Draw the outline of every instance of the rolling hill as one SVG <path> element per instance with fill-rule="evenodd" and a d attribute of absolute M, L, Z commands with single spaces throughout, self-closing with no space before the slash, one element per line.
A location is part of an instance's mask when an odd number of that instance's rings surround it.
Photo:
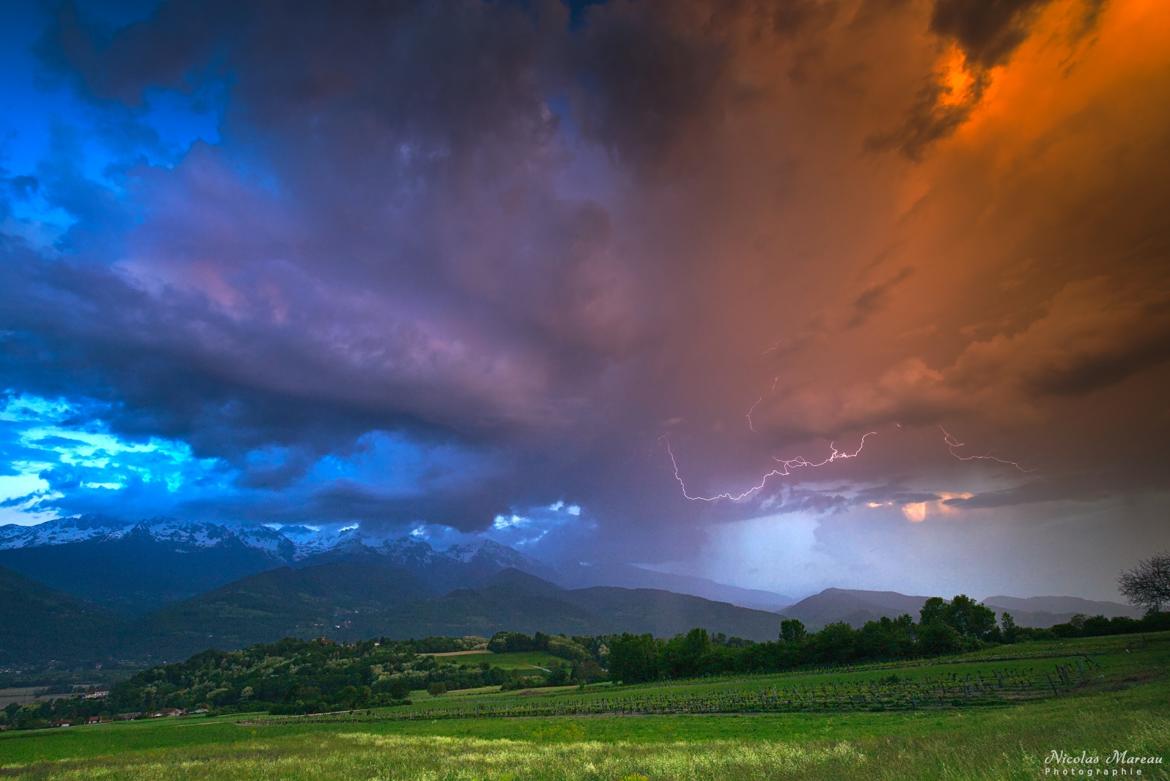
<path fill-rule="evenodd" d="M 231 649 L 288 636 L 357 639 L 379 635 L 386 617 L 406 603 L 428 595 L 426 587 L 407 572 L 378 561 L 347 560 L 300 568 L 284 567 L 252 575 L 192 599 L 164 607 L 135 625 L 127 651 L 138 657 L 177 659 L 206 648 Z"/>
<path fill-rule="evenodd" d="M 917 619 L 926 597 L 901 594 L 897 592 L 857 590 L 830 588 L 783 609 L 783 615 L 799 619 L 810 629 L 815 630 L 833 622 L 844 622 L 856 628 L 868 621 L 885 617 L 894 618 L 906 612 Z M 1123 616 L 1138 618 L 1143 613 L 1135 608 L 1115 602 L 1097 601 L 1065 596 L 1047 596 L 1024 598 L 1005 596 L 992 596 L 983 600 L 983 604 L 997 613 L 1010 612 L 1017 625 L 1032 628 L 1042 628 L 1068 622 L 1076 613 L 1087 616 L 1103 615 L 1107 617 Z"/>
<path fill-rule="evenodd" d="M 286 567 L 251 576 L 201 596 L 165 608 L 136 625 L 136 655 L 173 660 L 209 647 L 228 649 L 290 636 L 349 640 L 382 636 L 396 639 L 436 635 L 491 635 L 500 630 L 576 634 L 601 634 L 625 631 L 670 636 L 700 625 L 714 631 L 759 640 L 777 637 L 779 615 L 666 591 L 609 587 L 568 589 L 511 567 L 492 575 L 475 585 L 435 596 L 411 574 L 387 564 L 375 566 L 367 559 L 337 561 L 301 568 Z"/>
<path fill-rule="evenodd" d="M 809 630 L 817 630 L 831 623 L 843 622 L 859 628 L 866 622 L 884 617 L 894 618 L 906 612 L 917 619 L 920 610 L 927 597 L 908 595 L 890 591 L 872 591 L 829 588 L 785 608 L 782 612 L 784 616 L 800 619 Z"/>
<path fill-rule="evenodd" d="M 48 588 L 7 569 L 0 569 L 0 667 L 47 663 L 55 660 L 69 665 L 105 659 L 115 640 L 119 624 L 117 618 L 101 608 Z"/>
<path fill-rule="evenodd" d="M 567 588 L 581 588 L 591 586 L 615 586 L 625 588 L 656 589 L 695 596 L 718 602 L 728 602 L 741 606 L 769 612 L 776 612 L 793 603 L 792 597 L 770 591 L 733 586 L 701 577 L 656 571 L 634 565 L 617 562 L 611 562 L 562 568 L 551 578 Z"/>
<path fill-rule="evenodd" d="M 1028 627 L 1045 627 L 1067 622 L 1076 614 L 1088 616 L 1102 615 L 1108 618 L 1122 616 L 1140 619 L 1142 611 L 1134 607 L 1114 602 L 1089 600 L 1075 597 L 1061 596 L 1045 596 L 1025 598 L 1005 596 L 989 596 L 982 603 L 999 613 L 1009 612 L 1018 625 Z"/>

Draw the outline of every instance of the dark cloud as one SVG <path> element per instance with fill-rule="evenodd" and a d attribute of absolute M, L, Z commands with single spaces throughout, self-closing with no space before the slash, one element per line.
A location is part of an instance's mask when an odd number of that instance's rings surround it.
<path fill-rule="evenodd" d="M 930 26 L 931 32 L 954 39 L 964 52 L 969 62 L 984 69 L 1003 64 L 1027 36 L 1031 18 L 1051 0 L 935 0 Z"/>
<path fill-rule="evenodd" d="M 988 492 L 967 498 L 959 497 L 945 499 L 943 504 L 960 509 L 989 509 L 1015 507 L 1042 502 L 1087 502 L 1098 501 L 1108 497 L 1114 490 L 1113 480 L 1100 474 L 1080 474 L 1076 480 L 1039 479 L 1006 489 Z"/>
<path fill-rule="evenodd" d="M 959 72 L 957 63 L 950 63 L 948 73 L 935 74 L 925 79 L 914 95 L 904 121 L 895 129 L 872 134 L 866 140 L 866 148 L 872 151 L 897 150 L 912 161 L 920 161 L 933 144 L 950 136 L 969 119 L 981 102 L 992 79 L 992 69 L 1007 63 L 1015 51 L 1027 38 L 1035 17 L 1053 0 L 935 0 L 930 22 L 930 31 L 959 47 L 963 57 L 963 72 Z M 1086 3 L 1080 22 L 1072 37 L 1078 38 L 1088 33 L 1099 22 L 1101 4 L 1094 0 Z"/>
<path fill-rule="evenodd" d="M 840 8 L 837 3 L 820 0 L 793 0 L 793 2 L 778 4 L 772 9 L 773 26 L 777 33 L 783 36 L 796 36 L 807 33 L 810 28 L 823 28 L 830 24 Z"/>
<path fill-rule="evenodd" d="M 1119 383 L 1131 376 L 1147 371 L 1170 359 L 1170 299 L 1160 298 L 1154 301 L 1141 303 L 1133 321 L 1124 326 L 1124 333 L 1110 334 L 1118 338 L 1112 345 L 1094 350 L 1074 345 L 1061 360 L 1043 365 L 1028 373 L 1027 382 L 1034 392 L 1061 396 L 1087 394 Z M 1097 338 L 1106 336 L 1098 331 Z"/>
<path fill-rule="evenodd" d="M 742 9 L 742 4 L 733 3 L 724 8 L 703 7 L 698 4 L 684 9 L 678 21 L 654 4 L 621 4 L 593 9 L 583 38 L 579 45 L 575 70 L 581 77 L 575 93 L 586 121 L 582 129 L 630 166 L 657 165 L 670 156 L 675 147 L 721 112 L 711 109 L 726 97 L 731 21 Z M 701 25 L 686 24 L 701 14 Z"/>
<path fill-rule="evenodd" d="M 951 135 L 968 120 L 972 112 L 978 104 L 989 81 L 989 74 L 978 70 L 973 73 L 969 92 L 955 101 L 943 99 L 950 96 L 949 88 L 932 78 L 928 80 L 919 88 L 903 123 L 892 131 L 876 133 L 868 137 L 865 143 L 867 150 L 877 152 L 896 150 L 912 161 L 921 161 L 927 150 L 935 143 Z"/>
<path fill-rule="evenodd" d="M 37 49 L 45 66 L 86 100 L 87 119 L 59 122 L 43 161 L 6 172 L 0 206 L 5 284 L 0 290 L 0 365 L 4 391 L 71 400 L 63 429 L 101 422 L 100 433 L 139 445 L 157 439 L 211 465 L 181 473 L 185 488 L 172 494 L 128 468 L 120 494 L 93 488 L 95 467 L 56 464 L 43 478 L 71 495 L 47 505 L 71 512 L 108 511 L 111 501 L 172 515 L 485 528 L 496 514 L 573 501 L 589 516 L 590 553 L 658 561 L 692 558 L 702 540 L 768 514 L 795 526 L 835 518 L 923 503 L 971 513 L 1046 503 L 1030 496 L 1076 494 L 1064 475 L 1083 475 L 1099 449 L 1129 468 L 1087 481 L 1086 504 L 1157 489 L 1165 421 L 1148 388 L 1170 355 L 1164 285 L 1165 111 L 1147 97 L 1165 87 L 1153 60 L 1117 64 L 1108 8 L 1091 15 L 1101 38 L 1069 72 L 1066 28 L 1042 31 L 1056 43 L 1033 64 L 1055 96 L 1042 112 L 1010 90 L 990 89 L 1045 18 L 1041 3 L 617 2 L 578 6 L 450 1 L 312 4 L 163 2 L 147 19 L 110 31 L 64 4 Z M 873 430 L 865 455 L 775 479 L 740 502 L 690 502 L 681 496 L 660 436 L 669 431 L 685 479 L 697 492 L 743 491 L 786 457 L 818 462 Z M 962 431 L 973 452 L 1005 452 L 1043 465 L 1044 479 L 952 459 L 936 426 Z M 159 116 L 169 99 L 218 119 L 214 132 L 184 135 L 177 151 Z M 35 446 L 9 435 L 4 452 L 32 464 Z M 57 231 L 37 223 L 37 208 L 56 215 Z M 864 144 L 917 161 L 857 153 Z M 59 431 L 39 446 L 69 448 Z"/>

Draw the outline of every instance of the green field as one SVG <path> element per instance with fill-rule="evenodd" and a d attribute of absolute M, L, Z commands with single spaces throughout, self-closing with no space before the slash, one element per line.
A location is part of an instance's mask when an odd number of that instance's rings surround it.
<path fill-rule="evenodd" d="M 544 651 L 492 652 L 488 651 L 464 652 L 427 654 L 445 662 L 471 667 L 478 666 L 483 663 L 506 670 L 519 669 L 546 669 L 553 665 L 566 665 L 566 661 Z"/>
<path fill-rule="evenodd" d="M 488 690 L 419 698 L 410 706 L 329 716 L 269 717 L 262 714 L 183 718 L 0 734 L 0 777 L 27 779 L 693 779 L 1027 779 L 1070 776 L 1045 775 L 1045 758 L 1053 750 L 1102 756 L 1101 770 L 1148 779 L 1170 778 L 1165 765 L 1104 764 L 1114 750 L 1170 760 L 1170 633 L 1001 646 L 977 653 L 922 662 L 685 681 L 626 687 L 602 685 L 501 693 Z M 698 709 L 730 704 L 750 706 L 732 713 Z M 505 715 L 528 707 L 542 715 L 527 718 Z M 661 712 L 646 713 L 648 703 L 658 703 Z M 577 715 L 547 715 L 577 708 Z"/>

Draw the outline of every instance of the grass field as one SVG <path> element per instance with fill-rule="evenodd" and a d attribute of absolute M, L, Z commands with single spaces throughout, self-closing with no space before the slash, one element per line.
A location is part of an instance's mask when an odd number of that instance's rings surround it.
<path fill-rule="evenodd" d="M 488 651 L 457 652 L 428 654 L 446 663 L 451 663 L 463 666 L 475 667 L 485 662 L 494 667 L 505 669 L 527 669 L 536 668 L 545 669 L 554 664 L 568 664 L 566 661 L 543 651 L 493 653 Z"/>
<path fill-rule="evenodd" d="M 0 735 L 0 777 L 27 779 L 649 779 L 1020 779 L 1074 777 L 1045 774 L 1045 758 L 1053 751 L 1101 756 L 1101 769 L 1123 778 L 1168 779 L 1167 765 L 1118 765 L 1105 763 L 1114 750 L 1170 760 L 1170 632 L 1149 635 L 1024 644 L 935 661 L 637 686 L 502 693 L 488 691 L 421 699 L 408 707 L 328 718 L 270 718 L 258 714 L 157 720 Z M 1079 659 L 1084 672 L 1067 686 L 993 704 L 963 697 L 876 710 L 871 702 L 837 698 L 819 710 L 638 714 L 629 704 L 657 700 L 684 703 L 731 693 L 793 692 L 881 690 L 893 686 L 889 677 L 929 687 L 944 681 L 994 680 L 1012 670 L 1022 679 L 1046 678 L 1058 666 L 1074 670 Z M 608 702 L 609 712 L 541 717 L 464 716 L 468 704 L 495 707 L 525 706 L 534 702 L 560 706 Z"/>

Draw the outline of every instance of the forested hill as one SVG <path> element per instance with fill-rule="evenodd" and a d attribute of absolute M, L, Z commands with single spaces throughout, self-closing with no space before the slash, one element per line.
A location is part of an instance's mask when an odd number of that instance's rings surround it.
<path fill-rule="evenodd" d="M 0 653 L 9 665 L 45 665 L 50 659 L 74 666 L 119 661 L 143 666 L 182 659 L 207 649 L 231 650 L 288 637 L 357 641 L 373 637 L 401 639 L 434 635 L 450 636 L 477 635 L 488 637 L 502 630 L 589 635 L 629 632 L 671 636 L 699 625 L 729 635 L 764 641 L 778 635 L 780 615 L 661 590 L 606 587 L 566 589 L 517 569 L 505 569 L 474 584 L 436 596 L 410 572 L 379 558 L 362 557 L 331 560 L 315 566 L 279 568 L 251 576 L 139 618 L 116 616 L 92 605 L 48 589 L 11 572 L 0 583 L 6 590 L 2 609 L 12 614 L 5 621 Z"/>
<path fill-rule="evenodd" d="M 348 641 L 380 636 L 400 639 L 424 636 L 492 635 L 502 630 L 589 635 L 628 632 L 670 636 L 704 625 L 713 631 L 760 641 L 777 637 L 780 615 L 660 590 L 605 587 L 566 589 L 517 569 L 506 569 L 469 588 L 459 588 L 440 596 L 428 596 L 418 582 L 399 569 L 364 561 L 337 561 L 316 567 L 278 569 L 257 575 L 160 611 L 138 625 L 139 653 L 165 659 L 181 658 L 208 647 L 230 649 L 289 636 L 308 638 L 321 636 Z"/>
<path fill-rule="evenodd" d="M 36 583 L 12 571 L 0 567 L 0 667 L 19 664 L 31 659 L 50 661 L 56 659 L 70 660 L 87 657 L 96 649 L 109 648 L 115 644 L 121 624 L 115 616 L 102 608 Z"/>

